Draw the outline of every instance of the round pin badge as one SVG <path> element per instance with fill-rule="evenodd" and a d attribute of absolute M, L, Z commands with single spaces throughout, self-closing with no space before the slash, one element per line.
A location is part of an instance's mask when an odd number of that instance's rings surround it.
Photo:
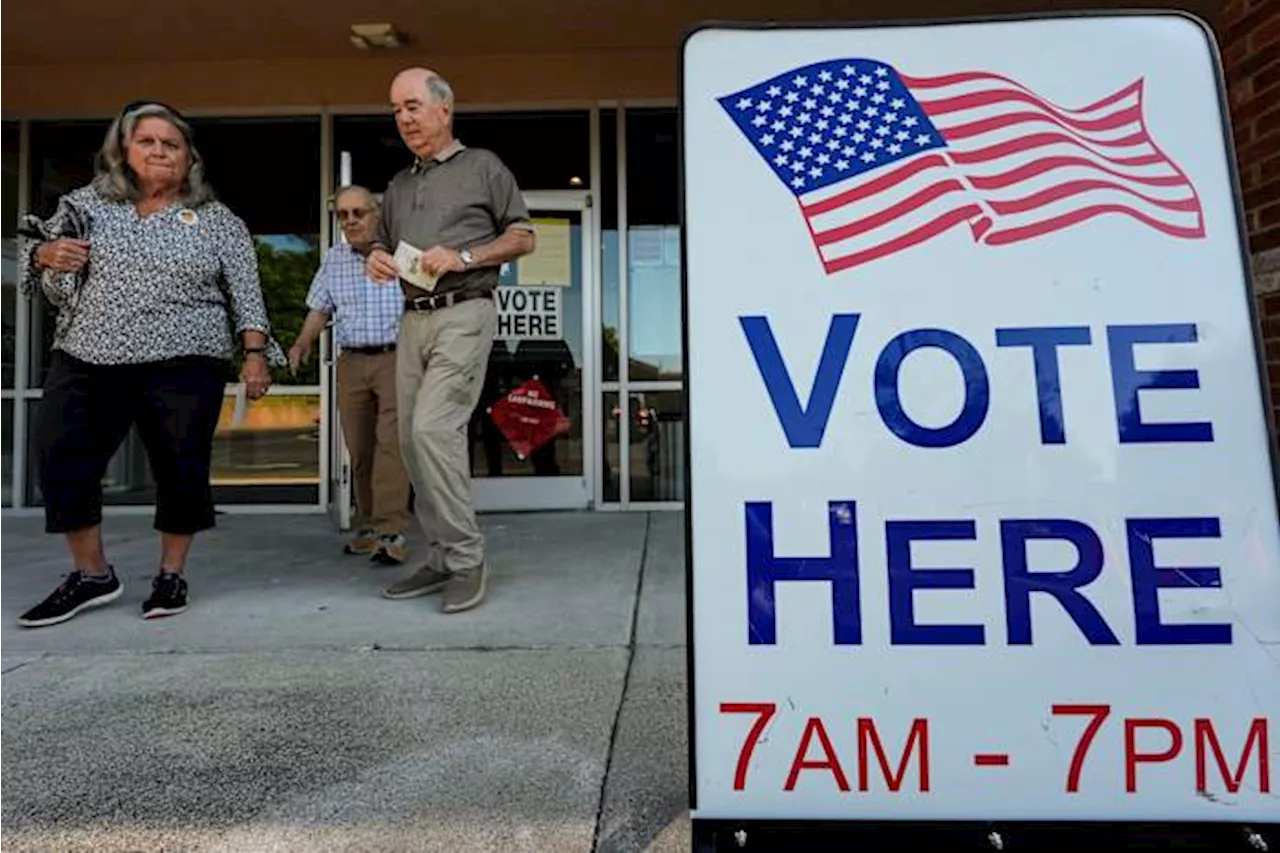
<path fill-rule="evenodd" d="M 194 210 L 188 209 L 182 209 L 178 215 L 181 222 L 188 226 L 195 226 L 198 222 L 198 217 Z"/>

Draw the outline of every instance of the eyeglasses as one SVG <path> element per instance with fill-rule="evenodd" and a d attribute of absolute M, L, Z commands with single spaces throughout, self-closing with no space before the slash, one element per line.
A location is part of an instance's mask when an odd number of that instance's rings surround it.
<path fill-rule="evenodd" d="M 368 215 L 371 211 L 365 208 L 359 208 L 357 209 L 336 209 L 336 215 L 338 219 L 342 220 L 353 219 L 351 220 L 361 219 Z"/>

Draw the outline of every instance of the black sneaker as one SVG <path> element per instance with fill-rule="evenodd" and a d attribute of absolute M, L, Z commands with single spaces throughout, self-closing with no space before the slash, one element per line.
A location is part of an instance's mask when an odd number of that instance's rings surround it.
<path fill-rule="evenodd" d="M 69 620 L 85 609 L 107 604 L 117 599 L 122 594 L 123 586 L 110 567 L 107 579 L 99 580 L 90 575 L 85 575 L 78 571 L 71 572 L 63 583 L 43 601 L 22 615 L 18 620 L 18 624 L 24 627 L 42 627 L 56 624 Z"/>
<path fill-rule="evenodd" d="M 162 573 L 153 578 L 151 595 L 143 604 L 143 616 L 148 619 L 179 614 L 187 609 L 187 582 L 180 574 Z"/>

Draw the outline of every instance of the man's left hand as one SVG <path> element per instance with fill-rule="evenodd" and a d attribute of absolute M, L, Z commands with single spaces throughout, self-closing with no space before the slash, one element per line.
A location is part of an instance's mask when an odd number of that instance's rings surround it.
<path fill-rule="evenodd" d="M 436 246 L 422 253 L 422 268 L 431 275 L 440 276 L 447 272 L 461 272 L 465 270 L 466 266 L 461 257 L 459 252 L 450 248 Z"/>
<path fill-rule="evenodd" d="M 296 375 L 302 363 L 310 359 L 311 347 L 309 344 L 305 345 L 299 341 L 294 343 L 288 352 L 288 360 L 291 371 Z"/>
<path fill-rule="evenodd" d="M 254 400 L 261 398 L 267 393 L 271 383 L 271 377 L 266 360 L 261 354 L 253 353 L 245 356 L 240 376 L 241 381 L 245 384 L 247 397 Z"/>

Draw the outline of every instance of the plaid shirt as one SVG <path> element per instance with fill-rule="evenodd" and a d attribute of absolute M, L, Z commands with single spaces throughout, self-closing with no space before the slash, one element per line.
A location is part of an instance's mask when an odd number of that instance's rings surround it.
<path fill-rule="evenodd" d="M 338 345 L 346 348 L 384 345 L 396 342 L 400 318 L 403 311 L 403 294 L 395 282 L 380 285 L 366 277 L 364 258 L 349 244 L 337 243 L 328 250 L 313 280 L 307 299 L 308 308 L 336 314 L 335 330 Z"/>

